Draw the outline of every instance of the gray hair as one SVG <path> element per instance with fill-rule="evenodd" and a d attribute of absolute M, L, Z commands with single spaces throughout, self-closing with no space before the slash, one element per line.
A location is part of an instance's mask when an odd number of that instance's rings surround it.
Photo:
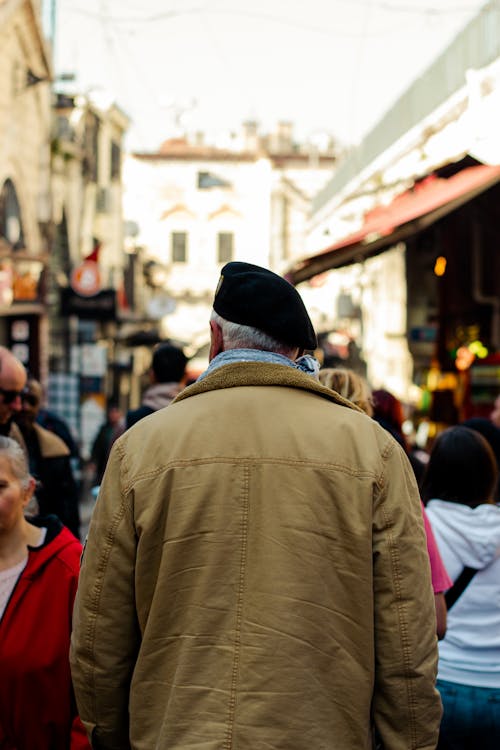
<path fill-rule="evenodd" d="M 0 436 L 0 455 L 3 454 L 8 459 L 13 473 L 25 489 L 29 486 L 30 474 L 26 455 L 19 443 L 10 437 Z"/>
<path fill-rule="evenodd" d="M 31 477 L 27 457 L 24 451 L 18 442 L 11 438 L 4 436 L 0 436 L 0 456 L 4 455 L 8 461 L 13 474 L 19 481 L 24 491 L 29 488 Z M 36 499 L 33 497 L 25 509 L 25 515 L 28 516 L 36 515 L 38 511 L 38 505 Z"/>
<path fill-rule="evenodd" d="M 240 348 L 255 349 L 278 353 L 290 358 L 294 358 L 297 347 L 293 347 L 270 336 L 257 328 L 228 321 L 222 317 L 213 309 L 211 315 L 211 320 L 215 321 L 222 329 L 225 349 L 236 349 Z"/>

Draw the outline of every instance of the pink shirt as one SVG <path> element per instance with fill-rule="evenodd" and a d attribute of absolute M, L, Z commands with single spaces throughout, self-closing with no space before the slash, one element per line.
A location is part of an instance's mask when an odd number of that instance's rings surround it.
<path fill-rule="evenodd" d="M 432 583 L 434 594 L 441 593 L 450 588 L 453 584 L 447 572 L 439 552 L 432 529 L 431 525 L 426 513 L 424 505 L 422 503 L 422 510 L 427 541 L 427 546 L 430 563 Z"/>

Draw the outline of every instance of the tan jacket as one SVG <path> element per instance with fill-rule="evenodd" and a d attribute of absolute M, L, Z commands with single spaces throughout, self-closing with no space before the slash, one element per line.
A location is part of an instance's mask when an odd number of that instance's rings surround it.
<path fill-rule="evenodd" d="M 419 497 L 410 464 L 397 443 L 370 418 L 307 375 L 279 364 L 239 363 L 222 367 L 183 391 L 172 405 L 142 420 L 115 443 L 90 527 L 75 611 L 71 661 L 80 715 L 98 748 L 109 750 L 368 750 L 371 746 L 372 712 L 386 750 L 435 749 L 442 708 L 434 686 L 437 656 L 434 606 Z"/>

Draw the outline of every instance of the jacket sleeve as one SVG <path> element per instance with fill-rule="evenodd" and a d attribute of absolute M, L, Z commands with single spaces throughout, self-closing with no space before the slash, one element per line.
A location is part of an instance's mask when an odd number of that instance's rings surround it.
<path fill-rule="evenodd" d="M 373 701 L 373 717 L 385 750 L 435 750 L 441 716 L 441 701 L 435 686 L 437 663 L 436 617 L 424 528 L 419 495 L 411 466 L 403 450 L 392 441 L 385 448 L 385 459 L 374 501 L 373 536 L 375 647 L 376 668 Z"/>
<path fill-rule="evenodd" d="M 122 463 L 119 442 L 113 448 L 90 525 L 88 537 L 83 556 L 78 590 L 75 605 L 70 660 L 79 715 L 91 740 L 92 747 L 104 750 L 127 750 L 129 743 L 128 701 L 131 678 L 140 642 L 135 606 L 134 581 L 134 567 L 136 548 L 136 534 L 126 484 L 126 473 Z"/>

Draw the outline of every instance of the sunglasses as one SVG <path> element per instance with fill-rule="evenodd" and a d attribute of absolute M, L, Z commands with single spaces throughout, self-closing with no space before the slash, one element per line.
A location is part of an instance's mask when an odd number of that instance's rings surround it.
<path fill-rule="evenodd" d="M 9 404 L 16 400 L 16 398 L 21 397 L 23 395 L 21 391 L 4 389 L 0 387 L 0 393 L 3 397 L 4 403 Z"/>
<path fill-rule="evenodd" d="M 21 399 L 22 403 L 26 403 L 33 407 L 37 405 L 38 403 L 38 399 L 35 395 L 27 393 L 21 393 Z"/>

